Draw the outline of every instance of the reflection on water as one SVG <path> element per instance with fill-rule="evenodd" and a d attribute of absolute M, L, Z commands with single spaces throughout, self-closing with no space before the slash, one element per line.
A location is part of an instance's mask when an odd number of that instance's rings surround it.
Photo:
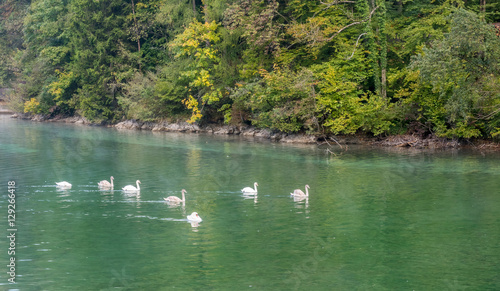
<path fill-rule="evenodd" d="M 19 290 L 140 290 L 179 289 L 238 290 L 252 287 L 261 290 L 418 290 L 443 290 L 452 289 L 500 290 L 498 271 L 500 231 L 498 214 L 500 210 L 500 157 L 496 154 L 459 151 L 426 151 L 410 149 L 365 149 L 352 146 L 333 155 L 314 145 L 284 145 L 240 137 L 122 131 L 109 128 L 27 122 L 0 118 L 0 182 L 16 180 L 16 202 L 18 285 Z M 187 189 L 186 205 L 169 205 L 162 198 L 178 193 L 178 189 Z M 120 189 L 138 179 L 142 181 L 140 195 L 126 193 Z M 310 197 L 291 197 L 290 192 L 307 184 L 311 186 Z M 259 180 L 259 194 L 243 195 L 240 189 Z M 114 176 L 114 190 L 98 189 L 97 182 Z M 71 189 L 58 190 L 54 181 L 67 181 L 73 184 Z M 191 223 L 186 217 L 196 211 L 204 220 L 200 223 Z M 0 206 L 7 206 L 5 190 Z"/>
<path fill-rule="evenodd" d="M 258 195 L 253 195 L 243 194 L 240 196 L 244 198 L 242 199 L 249 200 L 253 200 L 254 204 L 257 204 L 258 202 Z"/>

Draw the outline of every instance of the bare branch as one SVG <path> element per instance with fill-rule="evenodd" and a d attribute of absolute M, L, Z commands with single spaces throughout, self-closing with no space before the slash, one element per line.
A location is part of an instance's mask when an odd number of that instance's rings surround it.
<path fill-rule="evenodd" d="M 340 148 L 343 149 L 343 146 L 334 138 L 330 136 L 329 138 L 334 141 L 337 145 L 339 145 Z"/>
<path fill-rule="evenodd" d="M 330 41 L 344 30 L 352 26 L 370 21 L 374 13 L 379 7 L 380 6 L 377 6 L 371 11 L 368 17 L 369 18 L 363 19 L 365 20 L 358 21 L 351 23 L 346 26 L 345 26 L 335 33 L 329 38 L 328 37 L 327 41 Z"/>
<path fill-rule="evenodd" d="M 347 58 L 347 60 L 350 60 L 354 55 L 356 49 L 358 45 L 359 41 L 362 36 L 367 34 L 366 32 L 361 34 L 360 34 L 357 39 L 354 49 L 350 57 Z"/>

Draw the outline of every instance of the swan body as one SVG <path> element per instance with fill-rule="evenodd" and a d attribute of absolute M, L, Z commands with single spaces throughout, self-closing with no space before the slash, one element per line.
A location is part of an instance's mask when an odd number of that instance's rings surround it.
<path fill-rule="evenodd" d="M 70 189 L 72 186 L 73 185 L 68 182 L 64 181 L 60 182 L 56 182 L 56 187 L 63 189 Z"/>
<path fill-rule="evenodd" d="M 170 196 L 166 198 L 163 198 L 166 202 L 177 203 L 185 202 L 185 193 L 188 192 L 184 189 L 182 189 L 182 199 L 176 196 Z"/>
<path fill-rule="evenodd" d="M 138 187 L 134 187 L 133 185 L 128 185 L 122 188 L 123 191 L 133 192 L 134 191 L 140 191 L 140 187 L 139 184 L 141 183 L 138 179 L 136 182 L 136 186 Z"/>
<path fill-rule="evenodd" d="M 289 193 L 292 195 L 290 196 L 299 197 L 309 197 L 308 189 L 311 187 L 309 185 L 305 185 L 305 188 L 306 192 L 305 194 L 302 190 L 298 189 L 295 189 L 293 193 Z"/>
<path fill-rule="evenodd" d="M 254 188 L 248 187 L 244 187 L 246 188 L 241 189 L 241 192 L 244 194 L 256 194 L 258 193 L 257 188 L 258 184 L 256 181 L 254 184 Z"/>
<path fill-rule="evenodd" d="M 199 216 L 197 212 L 193 212 L 192 214 L 187 216 L 188 221 L 191 222 L 202 222 L 202 220 L 200 216 Z"/>
<path fill-rule="evenodd" d="M 114 178 L 115 177 L 111 176 L 110 179 L 111 182 L 107 181 L 108 180 L 103 180 L 98 183 L 98 187 L 100 188 L 104 188 L 106 189 L 111 188 L 111 190 L 114 186 L 113 182 Z"/>
<path fill-rule="evenodd" d="M 308 198 L 310 197 L 306 196 L 293 196 L 293 201 L 296 202 L 300 202 L 305 200 L 307 204 L 308 202 Z"/>

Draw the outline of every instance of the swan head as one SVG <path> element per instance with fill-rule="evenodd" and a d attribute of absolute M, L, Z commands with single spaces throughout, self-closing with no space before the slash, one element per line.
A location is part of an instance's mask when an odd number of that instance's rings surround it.
<path fill-rule="evenodd" d="M 182 188 L 181 193 L 185 193 L 184 194 L 188 192 L 184 189 L 183 190 Z"/>
<path fill-rule="evenodd" d="M 256 183 L 255 181 L 254 186 L 259 186 L 257 182 Z"/>
<path fill-rule="evenodd" d="M 138 179 L 136 182 L 137 184 L 141 184 L 141 183 Z"/>
<path fill-rule="evenodd" d="M 114 180 L 114 177 L 112 176 L 111 175 L 110 180 Z"/>
<path fill-rule="evenodd" d="M 310 189 L 310 186 L 309 185 L 305 185 L 305 189 L 306 188 Z"/>

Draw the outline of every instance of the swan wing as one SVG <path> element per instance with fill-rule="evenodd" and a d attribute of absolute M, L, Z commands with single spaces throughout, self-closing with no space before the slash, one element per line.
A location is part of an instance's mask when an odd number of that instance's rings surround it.
<path fill-rule="evenodd" d="M 73 185 L 68 182 L 64 181 L 62 182 L 56 182 L 56 185 L 59 187 L 70 187 Z"/>
<path fill-rule="evenodd" d="M 137 188 L 131 185 L 128 185 L 122 188 L 124 191 L 136 191 L 137 189 Z"/>
<path fill-rule="evenodd" d="M 178 203 L 182 202 L 182 199 L 179 198 L 175 196 L 170 196 L 166 198 L 162 198 L 166 201 L 169 202 Z"/>
<path fill-rule="evenodd" d="M 187 218 L 189 221 L 196 222 L 201 222 L 202 220 L 200 216 L 197 214 L 199 213 L 193 212 L 191 215 L 187 216 Z"/>
<path fill-rule="evenodd" d="M 295 189 L 293 193 L 291 193 L 291 195 L 296 196 L 306 196 L 306 195 L 303 191 L 299 189 Z"/>
<path fill-rule="evenodd" d="M 241 192 L 246 193 L 256 193 L 255 189 L 254 189 L 250 187 L 246 187 L 242 189 L 241 188 Z"/>
<path fill-rule="evenodd" d="M 106 180 L 103 180 L 99 182 L 98 185 L 100 187 L 111 187 L 111 183 L 110 182 Z"/>

